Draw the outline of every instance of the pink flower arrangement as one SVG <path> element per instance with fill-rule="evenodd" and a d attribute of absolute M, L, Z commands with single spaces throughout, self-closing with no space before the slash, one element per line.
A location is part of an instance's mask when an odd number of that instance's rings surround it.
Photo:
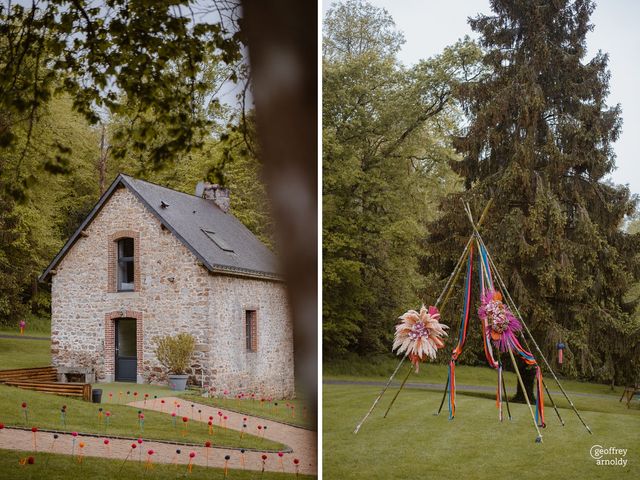
<path fill-rule="evenodd" d="M 478 316 L 486 323 L 486 327 L 485 335 L 491 338 L 494 345 L 502 352 L 506 352 L 510 348 L 514 348 L 517 341 L 515 334 L 523 329 L 520 322 L 503 302 L 501 293 L 493 290 L 487 290 L 481 298 L 481 305 L 478 311 Z"/>

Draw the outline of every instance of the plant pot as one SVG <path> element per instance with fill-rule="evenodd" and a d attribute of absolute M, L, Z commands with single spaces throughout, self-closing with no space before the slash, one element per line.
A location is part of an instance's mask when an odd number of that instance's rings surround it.
<path fill-rule="evenodd" d="M 170 374 L 172 375 L 168 375 L 168 380 L 171 390 L 178 391 L 183 391 L 186 389 L 186 385 L 188 377 L 188 375 L 176 375 Z"/>

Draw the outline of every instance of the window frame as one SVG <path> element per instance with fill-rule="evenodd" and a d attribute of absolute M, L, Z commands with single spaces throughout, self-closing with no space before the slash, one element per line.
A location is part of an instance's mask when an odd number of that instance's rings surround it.
<path fill-rule="evenodd" d="M 258 319 L 258 310 L 254 309 L 246 308 L 244 311 L 244 322 L 245 344 L 245 349 L 246 353 L 256 353 L 258 349 L 257 327 Z"/>
<path fill-rule="evenodd" d="M 125 236 L 116 240 L 116 263 L 117 261 L 116 270 L 116 292 L 132 292 L 136 290 L 135 274 L 136 266 L 136 257 L 135 252 L 136 242 L 135 238 Z M 126 269 L 125 265 L 130 263 L 133 269 L 131 282 L 124 282 L 122 276 Z M 124 250 L 124 242 L 128 240 L 130 240 L 132 244 L 132 256 L 121 256 Z M 125 284 L 128 288 L 123 288 Z"/>

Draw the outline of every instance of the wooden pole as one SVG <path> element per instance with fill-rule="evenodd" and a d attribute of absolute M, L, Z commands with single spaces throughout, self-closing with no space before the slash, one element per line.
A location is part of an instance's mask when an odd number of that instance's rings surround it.
<path fill-rule="evenodd" d="M 400 387 L 394 396 L 383 417 L 384 418 L 386 418 L 390 410 L 398 396 L 400 392 L 403 388 L 406 382 L 413 370 L 413 365 L 411 365 Z"/>
<path fill-rule="evenodd" d="M 536 439 L 536 443 L 542 443 L 542 435 L 540 431 L 536 422 L 534 413 L 525 388 L 523 381 L 516 363 L 511 347 L 509 347 L 508 350 L 521 387 L 523 391 L 532 419 L 535 428 L 539 436 Z"/>

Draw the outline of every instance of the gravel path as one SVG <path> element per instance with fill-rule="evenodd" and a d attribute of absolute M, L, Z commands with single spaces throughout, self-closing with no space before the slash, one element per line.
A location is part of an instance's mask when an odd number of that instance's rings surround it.
<path fill-rule="evenodd" d="M 153 462 L 187 464 L 191 450 L 197 452 L 192 464 L 199 466 L 210 466 L 223 468 L 226 454 L 231 457 L 228 464 L 231 469 L 262 470 L 262 452 L 246 451 L 243 456 L 239 449 L 191 447 L 144 440 L 142 446 L 132 451 L 131 440 L 110 439 L 109 448 L 103 443 L 104 437 L 77 437 L 75 442 L 75 453 L 78 454 L 80 441 L 84 443 L 83 454 L 87 457 L 97 457 L 119 459 L 129 459 L 146 461 L 147 451 L 152 448 L 155 452 L 152 458 Z M 209 415 L 214 416 L 217 425 L 218 411 L 228 416 L 227 427 L 236 431 L 241 428 L 243 417 L 247 416 L 248 433 L 257 434 L 257 425 L 267 426 L 265 438 L 283 443 L 292 449 L 292 453 L 283 453 L 282 462 L 276 453 L 267 453 L 268 458 L 265 463 L 265 470 L 295 473 L 293 458 L 300 459 L 299 474 L 317 474 L 317 433 L 312 431 L 200 404 L 194 403 L 195 416 L 191 417 L 190 401 L 174 397 L 164 397 L 165 401 L 171 405 L 175 401 L 190 407 L 181 409 L 181 415 L 190 417 L 194 421 L 199 421 L 198 409 L 202 410 L 202 419 L 208 421 Z M 33 451 L 33 432 L 17 429 L 6 428 L 0 431 L 0 448 Z M 37 451 L 65 454 L 71 454 L 73 442 L 71 434 L 59 434 L 59 438 L 54 442 L 52 433 L 36 432 Z M 127 404 L 139 408 L 143 408 L 143 401 Z M 176 456 L 176 449 L 180 449 L 181 453 Z"/>

